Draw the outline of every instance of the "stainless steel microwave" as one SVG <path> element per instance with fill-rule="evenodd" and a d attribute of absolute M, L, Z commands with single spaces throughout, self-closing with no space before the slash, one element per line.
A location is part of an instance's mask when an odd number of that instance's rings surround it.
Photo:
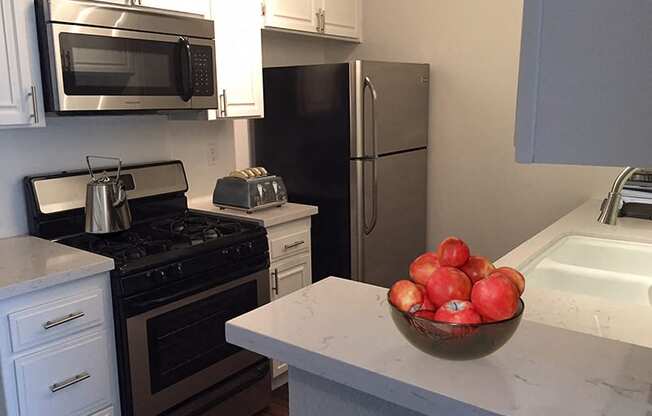
<path fill-rule="evenodd" d="M 98 1 L 76 0 L 36 0 L 37 22 L 46 111 L 62 113 L 74 112 L 183 110 L 214 109 L 218 107 L 215 62 L 214 27 L 213 21 L 190 15 L 137 6 L 128 6 Z"/>

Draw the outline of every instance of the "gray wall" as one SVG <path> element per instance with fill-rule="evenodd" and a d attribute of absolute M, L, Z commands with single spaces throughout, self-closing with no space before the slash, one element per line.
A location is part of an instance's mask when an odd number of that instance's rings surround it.
<path fill-rule="evenodd" d="M 474 251 L 496 259 L 593 195 L 605 195 L 616 170 L 607 168 L 531 165 L 516 164 L 513 145 L 515 108 L 522 10 L 522 0 L 481 1 L 453 0 L 412 0 L 405 2 L 390 0 L 364 0 L 364 43 L 357 47 L 336 42 L 327 43 L 326 61 L 339 61 L 354 58 L 425 62 L 430 63 L 432 70 L 429 188 L 429 243 L 431 247 L 447 235 L 457 235 L 467 240 Z"/>

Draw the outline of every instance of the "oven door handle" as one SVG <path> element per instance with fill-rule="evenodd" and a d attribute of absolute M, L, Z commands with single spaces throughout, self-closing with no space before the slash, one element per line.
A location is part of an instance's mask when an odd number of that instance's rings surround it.
<path fill-rule="evenodd" d="M 170 302 L 170 301 L 182 298 L 189 295 L 196 290 L 188 290 L 181 292 L 177 292 L 171 295 L 165 296 L 158 298 L 141 302 L 131 304 L 131 306 L 140 309 L 151 309 L 154 307 L 160 306 Z"/>
<path fill-rule="evenodd" d="M 159 298 L 142 301 L 143 302 L 130 303 L 130 306 L 139 309 L 151 309 L 158 306 L 164 305 L 171 302 L 171 301 L 187 297 L 196 293 L 197 293 L 197 288 L 194 288 L 186 290 L 180 292 L 176 292 L 172 295 L 162 296 Z"/>
<path fill-rule="evenodd" d="M 194 96 L 194 85 L 192 65 L 192 59 L 191 46 L 189 40 L 184 37 L 180 37 L 179 41 L 180 47 L 180 60 L 179 58 L 180 65 L 181 97 L 183 101 L 187 102 Z"/>

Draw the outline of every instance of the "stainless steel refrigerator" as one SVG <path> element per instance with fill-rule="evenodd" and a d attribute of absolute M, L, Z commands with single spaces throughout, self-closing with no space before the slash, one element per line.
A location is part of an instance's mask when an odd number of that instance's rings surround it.
<path fill-rule="evenodd" d="M 284 178 L 290 201 L 319 206 L 319 214 L 312 219 L 312 244 L 313 282 L 332 275 L 388 287 L 396 280 L 407 277 L 410 262 L 426 248 L 427 153 L 429 104 L 429 65 L 364 61 L 355 61 L 349 63 L 273 68 L 264 68 L 265 118 L 253 122 L 254 158 L 257 164 Z"/>

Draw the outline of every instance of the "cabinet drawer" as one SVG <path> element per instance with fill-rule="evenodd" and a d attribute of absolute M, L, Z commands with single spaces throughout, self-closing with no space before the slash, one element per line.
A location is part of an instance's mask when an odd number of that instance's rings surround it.
<path fill-rule="evenodd" d="M 310 229 L 304 229 L 302 231 L 270 239 L 270 256 L 272 261 L 283 257 L 287 255 L 303 252 L 309 249 L 311 244 L 310 237 Z"/>
<path fill-rule="evenodd" d="M 113 416 L 115 415 L 113 407 L 109 407 L 98 412 L 92 414 L 91 416 Z"/>
<path fill-rule="evenodd" d="M 12 349 L 16 352 L 48 342 L 92 327 L 101 325 L 105 319 L 104 313 L 105 309 L 103 291 L 98 289 L 37 306 L 8 315 L 10 329 Z"/>
<path fill-rule="evenodd" d="M 107 335 L 103 332 L 94 336 L 65 343 L 32 355 L 19 358 L 15 362 L 19 406 L 21 416 L 85 416 L 110 405 L 112 396 L 111 377 L 109 366 L 110 362 L 107 351 Z"/>

